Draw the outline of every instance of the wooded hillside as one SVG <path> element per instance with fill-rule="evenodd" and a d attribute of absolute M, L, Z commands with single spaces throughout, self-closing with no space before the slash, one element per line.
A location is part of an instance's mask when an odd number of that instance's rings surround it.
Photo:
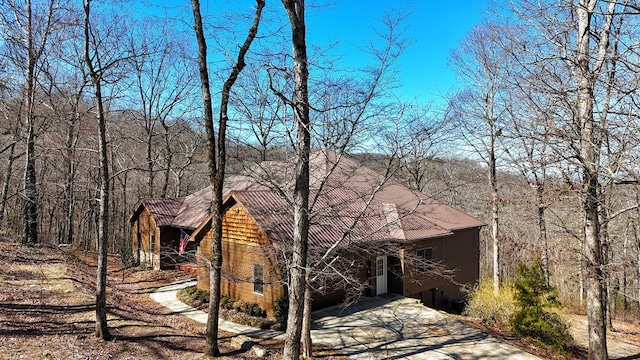
<path fill-rule="evenodd" d="M 370 43 L 356 49 L 363 65 L 351 69 L 339 68 L 338 56 L 310 44 L 304 60 L 292 61 L 288 22 L 284 10 L 266 8 L 260 34 L 242 62 L 245 68 L 233 88 L 226 88 L 228 127 L 226 139 L 226 175 L 244 173 L 259 161 L 290 159 L 308 160 L 307 143 L 296 142 L 296 130 L 304 129 L 312 148 L 328 148 L 339 154 L 352 154 L 388 178 L 395 177 L 412 187 L 486 221 L 481 243 L 481 273 L 493 278 L 494 286 L 511 278 L 518 263 L 528 263 L 540 255 L 551 284 L 559 289 L 562 300 L 578 309 L 588 308 L 594 345 L 591 353 L 602 355 L 606 320 L 615 317 L 640 321 L 640 120 L 638 41 L 640 8 L 631 1 L 520 1 L 517 6 L 504 2 L 495 16 L 477 25 L 451 54 L 451 66 L 460 81 L 441 107 L 397 97 L 399 58 L 412 41 L 401 32 L 407 14 L 400 12 L 383 15 Z M 107 249 L 126 260 L 130 255 L 129 215 L 140 198 L 185 196 L 211 185 L 200 95 L 190 4 L 182 4 L 160 16 L 137 9 L 135 4 L 85 1 L 84 6 L 68 0 L 11 0 L 0 3 L 0 183 L 0 229 L 5 235 L 23 239 L 23 243 L 68 244 L 87 250 L 97 249 L 100 224 L 106 224 Z M 217 97 L 234 57 L 239 30 L 229 24 L 248 22 L 248 15 L 239 10 L 208 8 L 205 12 L 210 59 L 212 89 Z M 309 65 L 304 84 L 305 100 L 298 102 L 294 68 Z M 107 222 L 100 221 L 100 210 L 108 205 Z M 303 108 L 310 114 L 299 120 Z"/>

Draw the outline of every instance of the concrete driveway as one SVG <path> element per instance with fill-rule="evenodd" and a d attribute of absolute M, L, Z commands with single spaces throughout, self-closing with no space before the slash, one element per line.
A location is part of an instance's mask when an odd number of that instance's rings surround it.
<path fill-rule="evenodd" d="M 315 343 L 326 344 L 340 350 L 354 359 L 493 359 L 540 359 L 513 346 L 503 343 L 444 314 L 424 306 L 414 299 L 393 296 L 388 298 L 377 297 L 364 299 L 357 304 L 345 310 L 335 307 L 313 313 L 314 329 L 312 336 Z"/>
<path fill-rule="evenodd" d="M 354 359 L 488 359 L 495 360 L 510 359 L 521 360 L 538 358 L 510 345 L 505 344 L 442 313 L 423 306 L 416 300 L 394 295 L 389 297 L 365 298 L 353 306 L 344 310 L 339 307 L 333 307 L 313 313 L 314 325 L 311 335 L 314 343 L 327 345 L 340 350 Z M 151 294 L 151 298 L 175 312 L 183 315 L 205 324 L 208 315 L 177 300 L 176 294 L 179 289 L 195 284 L 194 281 L 169 285 L 158 289 Z M 284 339 L 285 334 L 269 330 L 263 330 L 230 322 L 220 319 L 219 325 L 222 330 L 254 337 Z"/>

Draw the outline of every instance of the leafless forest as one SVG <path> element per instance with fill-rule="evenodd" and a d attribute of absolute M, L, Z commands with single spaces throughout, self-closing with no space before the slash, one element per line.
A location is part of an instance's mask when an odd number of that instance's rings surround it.
<path fill-rule="evenodd" d="M 518 262 L 530 262 L 539 255 L 566 305 L 580 309 L 588 307 L 591 324 L 604 325 L 609 317 L 640 322 L 640 189 L 639 185 L 640 105 L 639 8 L 635 1 L 581 1 L 522 1 L 488 12 L 486 21 L 476 26 L 451 54 L 450 65 L 458 73 L 459 86 L 450 92 L 444 105 L 398 100 L 398 60 L 412 41 L 402 32 L 407 13 L 398 11 L 381 14 L 379 22 L 372 22 L 372 41 L 361 48 L 362 67 L 338 68 L 337 54 L 307 43 L 310 145 L 353 155 L 371 167 L 487 222 L 481 238 L 481 272 L 499 282 L 509 280 Z M 85 249 L 98 249 L 101 199 L 108 201 L 107 251 L 129 256 L 129 215 L 139 198 L 184 196 L 210 185 L 210 174 L 191 4 L 144 12 L 129 3 L 52 0 L 7 0 L 0 4 L 0 196 L 0 227 L 5 234 L 28 243 L 70 244 Z M 287 13 L 280 2 L 266 5 L 258 36 L 245 58 L 246 65 L 229 94 L 226 146 L 226 174 L 238 174 L 261 160 L 280 160 L 297 156 L 294 71 Z M 219 98 L 253 14 L 245 9 L 220 9 L 204 8 L 212 98 Z M 102 160 L 100 114 L 104 114 L 106 149 Z M 597 325 L 591 336 L 599 338 Z"/>

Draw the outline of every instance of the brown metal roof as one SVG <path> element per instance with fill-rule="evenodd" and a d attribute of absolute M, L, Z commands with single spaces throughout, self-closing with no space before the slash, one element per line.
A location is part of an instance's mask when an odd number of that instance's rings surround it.
<path fill-rule="evenodd" d="M 176 227 L 188 229 L 196 229 L 207 217 L 211 213 L 212 187 L 209 186 L 194 193 L 186 197 L 174 220 L 171 224 Z M 240 175 L 234 175 L 226 178 L 224 183 L 223 198 L 227 195 L 230 190 L 254 189 L 262 187 L 249 177 Z"/>
<path fill-rule="evenodd" d="M 461 211 L 436 200 L 422 193 L 410 189 L 394 179 L 385 176 L 363 165 L 346 155 L 340 156 L 333 152 L 324 150 L 314 150 L 310 158 L 310 181 L 312 189 L 310 199 L 311 212 L 310 217 L 311 224 L 309 236 L 310 245 L 327 246 L 344 237 L 347 243 L 351 241 L 394 240 L 414 240 L 449 235 L 456 230 L 484 226 L 483 222 Z M 243 204 L 274 241 L 292 237 L 293 227 L 292 205 L 280 193 L 273 191 L 235 191 L 231 194 Z M 291 178 L 294 167 L 285 163 L 270 162 L 261 164 L 259 168 L 263 176 L 273 171 L 282 179 Z"/>
<path fill-rule="evenodd" d="M 182 197 L 180 198 L 164 198 L 142 199 L 140 202 L 138 207 L 143 206 L 148 210 L 155 220 L 158 226 L 166 226 L 171 225 L 174 219 L 178 213 L 185 199 Z"/>
<path fill-rule="evenodd" d="M 459 210 L 438 201 L 422 193 L 410 189 L 399 182 L 362 165 L 347 155 L 340 156 L 324 149 L 313 151 L 310 158 L 310 183 L 311 187 L 310 204 L 310 223 L 309 241 L 312 246 L 326 247 L 343 238 L 345 245 L 359 241 L 413 240 L 450 235 L 454 230 L 484 226 L 481 221 Z M 285 197 L 291 195 L 294 166 L 286 162 L 264 162 L 255 166 L 243 176 L 232 176 L 225 180 L 224 197 L 241 203 L 271 239 L 277 241 L 291 239 L 293 232 L 293 215 L 291 201 Z M 173 226 L 192 229 L 198 228 L 210 214 L 211 188 L 207 187 L 185 198 L 171 222 Z M 281 185 L 279 190 L 273 186 L 277 184 Z"/>

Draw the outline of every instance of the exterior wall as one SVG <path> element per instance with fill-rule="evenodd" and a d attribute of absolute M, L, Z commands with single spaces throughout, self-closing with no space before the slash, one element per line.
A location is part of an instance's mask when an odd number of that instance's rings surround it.
<path fill-rule="evenodd" d="M 160 269 L 160 245 L 161 233 L 155 221 L 147 209 L 145 207 L 134 222 L 132 228 L 132 247 L 134 254 L 141 264 L 146 264 L 155 269 Z M 154 244 L 153 249 L 150 249 L 150 242 L 152 233 L 154 237 Z"/>
<path fill-rule="evenodd" d="M 191 259 L 187 256 L 180 256 L 178 253 L 181 233 L 180 229 L 169 226 L 158 227 L 153 217 L 147 209 L 143 207 L 131 226 L 132 251 L 138 263 L 147 265 L 156 270 L 174 268 L 176 263 L 185 262 Z M 195 250 L 194 244 L 192 242 L 187 245 L 186 251 L 191 253 L 192 258 Z M 151 233 L 154 237 L 153 249 L 150 248 Z"/>
<path fill-rule="evenodd" d="M 457 269 L 456 276 L 456 281 L 463 284 L 473 285 L 479 280 L 480 262 L 480 256 L 479 229 L 468 229 L 457 232 L 454 236 L 456 237 L 455 242 L 444 242 L 444 261 L 450 268 Z M 452 284 L 447 284 L 448 288 L 454 288 L 458 291 L 450 297 L 463 298 L 464 296 L 459 287 Z"/>
<path fill-rule="evenodd" d="M 280 270 L 275 262 L 276 254 L 271 253 L 273 248 L 264 233 L 242 206 L 237 204 L 227 210 L 223 216 L 223 268 L 222 293 L 237 301 L 256 303 L 267 312 L 269 316 L 273 316 L 273 302 L 285 292 L 280 282 Z M 431 248 L 433 261 L 441 261 L 447 268 L 456 270 L 455 282 L 472 285 L 479 278 L 479 228 L 456 231 L 453 235 L 441 238 L 427 239 L 415 242 L 401 250 L 396 256 L 388 255 L 387 288 L 389 292 L 420 299 L 428 306 L 443 307 L 448 300 L 463 297 L 461 287 L 438 276 L 417 272 L 412 260 L 417 254 L 418 250 Z M 198 289 L 209 290 L 209 269 L 204 259 L 210 258 L 212 236 L 211 229 L 203 229 L 204 236 L 198 239 L 197 251 L 199 260 L 198 273 Z M 362 259 L 356 254 L 351 255 L 363 264 L 359 271 L 360 280 L 369 284 L 372 290 L 369 295 L 376 295 L 375 259 Z M 325 294 L 314 294 L 313 308 L 318 309 L 337 304 L 343 300 L 345 294 L 339 291 Z M 253 275 L 253 264 L 259 264 L 263 266 L 264 286 L 262 295 L 254 292 Z"/>
<path fill-rule="evenodd" d="M 434 288 L 442 287 L 446 282 L 440 277 L 418 272 L 414 263 L 412 265 L 412 257 L 416 257 L 418 250 L 431 248 L 433 261 L 441 261 L 446 264 L 443 254 L 443 241 L 453 241 L 452 237 L 446 238 L 439 238 L 422 240 L 415 243 L 405 249 L 404 264 L 404 272 L 403 291 L 405 296 L 420 298 L 424 300 L 424 292 Z"/>
<path fill-rule="evenodd" d="M 342 288 L 338 289 L 332 289 L 324 293 L 316 292 L 313 293 L 312 302 L 312 309 L 313 311 L 325 308 L 343 303 L 347 294 L 347 292 Z M 353 272 L 348 275 L 358 279 L 364 285 L 368 280 L 370 275 L 368 269 L 367 260 L 360 257 L 355 254 L 342 254 L 341 256 L 355 260 L 353 267 L 349 270 Z M 364 296 L 370 295 L 369 292 L 365 291 Z M 329 289 L 332 284 L 326 284 Z"/>
<path fill-rule="evenodd" d="M 415 256 L 418 250 L 431 247 L 434 262 L 439 260 L 449 269 L 455 270 L 455 279 L 458 283 L 471 285 L 479 279 L 479 228 L 457 231 L 451 236 L 443 238 L 429 239 L 418 242 L 405 250 Z M 457 285 L 438 276 L 431 276 L 427 274 L 418 274 L 408 260 L 404 267 L 404 279 L 403 288 L 404 296 L 417 298 L 427 305 L 433 307 L 440 308 L 445 306 L 447 301 L 453 298 L 463 298 L 464 296 L 460 285 Z M 409 259 L 410 255 L 405 256 Z"/>
<path fill-rule="evenodd" d="M 226 294 L 233 300 L 259 304 L 262 309 L 266 310 L 269 316 L 273 316 L 273 305 L 275 300 L 283 295 L 284 291 L 280 281 L 280 275 L 279 268 L 275 262 L 276 256 L 270 252 L 272 247 L 259 227 L 241 205 L 235 205 L 226 211 L 223 217 L 223 265 L 222 294 Z M 262 294 L 254 292 L 253 273 L 254 264 L 262 265 L 264 282 Z M 209 269 L 201 260 L 201 264 L 198 268 L 198 289 L 209 290 Z M 211 253 L 212 231 L 209 230 L 198 245 L 198 251 L 199 257 L 207 257 Z"/>

